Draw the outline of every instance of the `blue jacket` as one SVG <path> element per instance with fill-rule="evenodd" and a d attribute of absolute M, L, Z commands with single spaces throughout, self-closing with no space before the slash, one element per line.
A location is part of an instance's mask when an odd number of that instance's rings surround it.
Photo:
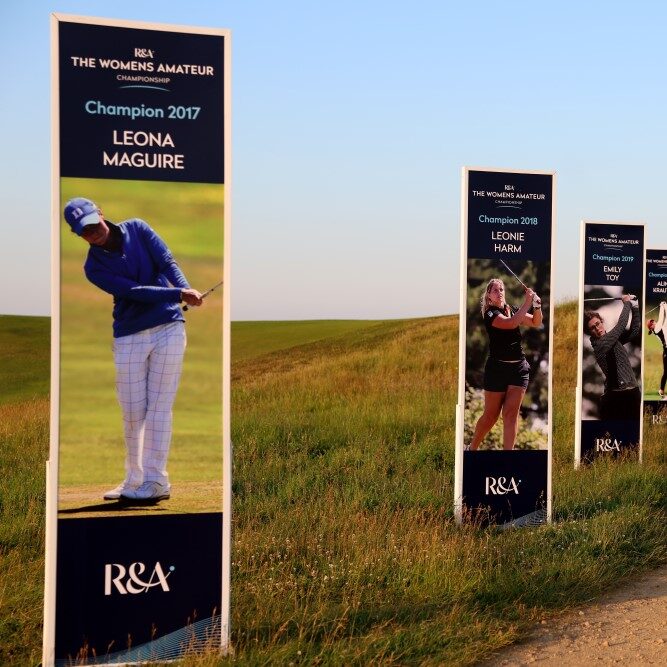
<path fill-rule="evenodd" d="M 113 336 L 117 338 L 138 332 L 159 325 L 175 321 L 185 321 L 180 307 L 181 289 L 190 288 L 188 283 L 166 245 L 147 223 L 139 219 L 131 219 L 117 225 L 107 222 L 110 227 L 120 231 L 122 238 L 122 250 L 111 252 L 97 246 L 91 246 L 83 268 L 89 281 L 114 297 L 113 320 Z"/>

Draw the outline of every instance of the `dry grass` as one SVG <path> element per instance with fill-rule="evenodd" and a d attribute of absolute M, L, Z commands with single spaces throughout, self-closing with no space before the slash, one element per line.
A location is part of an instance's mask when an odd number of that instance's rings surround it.
<path fill-rule="evenodd" d="M 557 309 L 554 402 L 554 525 L 506 532 L 455 526 L 452 519 L 454 418 L 458 330 L 456 317 L 381 323 L 338 337 L 238 361 L 233 368 L 233 436 L 235 452 L 232 621 L 234 657 L 188 656 L 182 664 L 203 667 L 224 664 L 472 664 L 521 636 L 534 621 L 550 613 L 587 601 L 635 572 L 667 562 L 665 433 L 647 427 L 644 467 L 630 461 L 600 462 L 579 471 L 573 470 L 574 396 L 576 369 L 576 307 L 566 303 Z M 32 601 L 14 630 L 3 630 L 0 662 L 23 664 L 38 653 L 41 610 L 41 529 L 32 527 L 22 543 L 3 543 L 2 558 L 12 558 L 14 609 L 20 607 L 19 592 Z M 36 526 L 41 526 L 41 496 L 38 490 L 33 502 Z M 45 453 L 41 445 L 34 447 L 37 458 Z M 37 429 L 30 437 L 40 439 L 46 435 Z M 12 447 L 29 447 L 12 439 Z M 33 458 L 31 472 L 41 467 Z M 28 552 L 35 562 L 25 565 Z M 21 535 L 17 520 L 13 534 Z"/>
<path fill-rule="evenodd" d="M 37 664 L 41 653 L 41 638 L 44 554 L 45 465 L 48 446 L 48 399 L 43 398 L 0 405 L 0 467 L 3 477 L 0 487 L 0 665 Z"/>

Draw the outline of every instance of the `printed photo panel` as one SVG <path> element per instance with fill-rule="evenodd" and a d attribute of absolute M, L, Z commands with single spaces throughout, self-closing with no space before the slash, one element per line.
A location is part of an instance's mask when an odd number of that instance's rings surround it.
<path fill-rule="evenodd" d="M 465 169 L 463 174 L 462 239 L 462 287 L 456 481 L 456 507 L 458 517 L 503 524 L 540 523 L 546 521 L 550 510 L 551 392 L 551 338 L 553 315 L 551 278 L 554 195 L 554 174 L 544 173 Z"/>
<path fill-rule="evenodd" d="M 642 327 L 642 313 L 644 274 L 644 226 L 633 224 L 583 222 L 582 227 L 582 280 L 580 302 L 578 418 L 576 424 L 575 463 L 588 462 L 599 456 L 616 457 L 624 453 L 638 452 L 641 445 Z"/>
<path fill-rule="evenodd" d="M 646 249 L 645 327 L 643 404 L 645 417 L 653 427 L 659 428 L 667 425 L 667 254 L 667 250 Z"/>

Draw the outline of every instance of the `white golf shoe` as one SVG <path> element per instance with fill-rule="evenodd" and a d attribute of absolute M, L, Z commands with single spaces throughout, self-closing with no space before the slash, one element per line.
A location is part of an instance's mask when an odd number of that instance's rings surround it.
<path fill-rule="evenodd" d="M 138 487 L 126 489 L 120 494 L 121 498 L 131 500 L 156 501 L 162 500 L 170 498 L 170 484 L 165 485 L 155 481 L 146 481 Z"/>
<path fill-rule="evenodd" d="M 103 496 L 104 500 L 117 500 L 121 498 L 122 494 L 127 491 L 136 489 L 137 487 L 134 485 L 129 484 L 125 481 L 116 487 L 106 492 Z"/>

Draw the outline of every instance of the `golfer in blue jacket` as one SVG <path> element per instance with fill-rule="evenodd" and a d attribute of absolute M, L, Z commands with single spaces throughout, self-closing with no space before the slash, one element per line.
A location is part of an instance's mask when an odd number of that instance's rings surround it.
<path fill-rule="evenodd" d="M 104 500 L 158 501 L 170 497 L 170 488 L 167 465 L 172 432 L 172 408 L 179 382 L 186 343 L 184 320 L 180 305 L 199 306 L 202 302 L 201 294 L 190 286 L 165 243 L 144 220 L 130 219 L 118 224 L 105 220 L 99 207 L 89 199 L 78 197 L 69 201 L 64 208 L 64 216 L 73 231 L 90 245 L 84 267 L 85 275 L 90 282 L 113 296 L 113 350 L 116 369 L 116 389 L 123 416 L 126 449 L 125 478 L 121 484 L 104 494 Z"/>

